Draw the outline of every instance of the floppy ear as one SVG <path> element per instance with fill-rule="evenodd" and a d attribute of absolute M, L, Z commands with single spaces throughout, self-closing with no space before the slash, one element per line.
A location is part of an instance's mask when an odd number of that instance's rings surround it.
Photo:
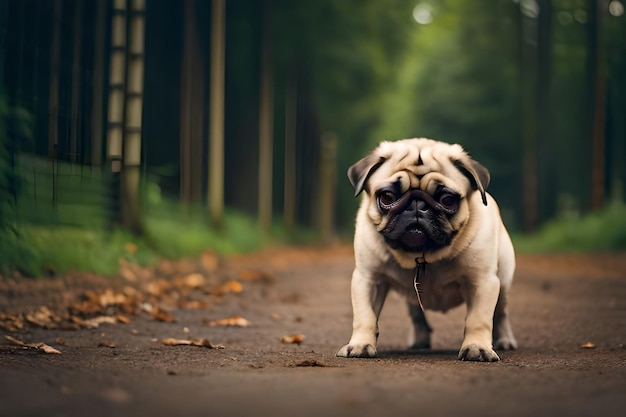
<path fill-rule="evenodd" d="M 361 193 L 367 180 L 373 172 L 383 164 L 387 160 L 385 158 L 372 155 L 368 155 L 351 166 L 348 170 L 348 177 L 355 190 L 355 197 Z"/>
<path fill-rule="evenodd" d="M 488 187 L 490 180 L 490 173 L 484 166 L 467 155 L 466 157 L 453 161 L 454 165 L 469 179 L 473 189 L 477 190 L 481 193 L 482 201 L 485 206 L 487 205 L 487 201 L 485 189 Z"/>

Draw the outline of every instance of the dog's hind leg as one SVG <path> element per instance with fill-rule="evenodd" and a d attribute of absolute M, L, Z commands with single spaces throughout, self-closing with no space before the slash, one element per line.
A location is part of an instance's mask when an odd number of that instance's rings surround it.
<path fill-rule="evenodd" d="M 409 313 L 412 323 L 411 329 L 410 330 L 408 344 L 410 349 L 431 349 L 431 336 L 432 330 L 429 325 L 422 309 L 420 305 L 409 302 L 407 302 Z"/>
<path fill-rule="evenodd" d="M 506 289 L 501 288 L 497 305 L 494 313 L 493 326 L 493 338 L 494 348 L 497 350 L 513 350 L 517 348 L 517 342 L 513 334 L 508 315 Z"/>

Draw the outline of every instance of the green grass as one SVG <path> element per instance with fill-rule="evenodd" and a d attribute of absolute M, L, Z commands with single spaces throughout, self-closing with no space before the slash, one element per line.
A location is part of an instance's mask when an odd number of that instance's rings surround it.
<path fill-rule="evenodd" d="M 156 253 L 141 240 L 133 237 L 127 232 L 122 230 L 105 231 L 65 226 L 37 226 L 25 225 L 20 228 L 20 238 L 21 246 L 28 249 L 27 256 L 5 260 L 3 269 L 17 269 L 30 276 L 36 276 L 62 273 L 71 270 L 89 271 L 101 274 L 112 274 L 118 270 L 118 260 L 122 258 L 142 264 L 147 264 L 157 259 Z M 126 250 L 126 243 L 133 243 L 138 249 L 132 253 Z"/>
<path fill-rule="evenodd" d="M 253 251 L 264 246 L 269 241 L 259 229 L 252 218 L 238 212 L 229 211 L 225 214 L 224 223 L 220 228 L 211 227 L 207 220 L 208 215 L 205 207 L 187 207 L 184 213 L 172 208 L 157 215 L 147 215 L 144 223 L 147 233 L 147 238 L 158 253 L 172 259 L 188 256 L 194 256 L 209 248 L 220 254 L 227 254 Z M 177 215 L 167 215 L 167 213 L 177 213 Z"/>
<path fill-rule="evenodd" d="M 222 255 L 251 252 L 272 244 L 281 243 L 303 244 L 315 242 L 318 238 L 314 232 L 299 229 L 293 236 L 288 236 L 281 226 L 276 226 L 269 235 L 262 233 L 257 226 L 254 218 L 236 211 L 226 211 L 222 228 L 213 228 L 208 223 L 205 207 L 198 206 L 182 208 L 173 202 L 162 202 L 157 206 L 153 206 L 146 210 L 146 215 L 144 219 L 145 235 L 139 239 L 123 229 L 104 230 L 100 227 L 82 227 L 62 225 L 19 224 L 19 238 L 13 234 L 0 238 L 0 271 L 18 270 L 28 276 L 41 276 L 58 274 L 73 270 L 86 271 L 107 275 L 117 273 L 120 258 L 142 265 L 151 265 L 160 258 L 177 259 L 197 256 L 206 249 L 210 249 Z"/>
<path fill-rule="evenodd" d="M 604 210 L 579 217 L 555 220 L 548 223 L 537 233 L 530 235 L 513 235 L 513 241 L 517 251 L 531 253 L 556 252 L 593 252 L 626 250 L 626 205 L 619 203 L 613 203 Z"/>

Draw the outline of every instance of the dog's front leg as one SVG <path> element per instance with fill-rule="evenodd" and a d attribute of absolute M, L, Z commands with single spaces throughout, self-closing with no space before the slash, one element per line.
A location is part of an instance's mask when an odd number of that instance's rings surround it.
<path fill-rule="evenodd" d="M 336 355 L 340 357 L 353 357 L 368 358 L 375 357 L 377 353 L 376 348 L 376 344 L 378 336 L 378 318 L 390 286 L 386 283 L 376 282 L 375 278 L 369 274 L 365 274 L 356 268 L 352 274 L 351 291 L 353 314 L 353 332 L 349 343 L 340 349 Z"/>
<path fill-rule="evenodd" d="M 484 361 L 491 362 L 501 360 L 493 349 L 492 342 L 492 335 L 494 311 L 497 303 L 500 286 L 500 282 L 495 274 L 475 279 L 470 279 L 463 288 L 463 293 L 467 306 L 467 314 L 465 322 L 464 339 L 459 354 L 459 359 L 473 361 Z"/>

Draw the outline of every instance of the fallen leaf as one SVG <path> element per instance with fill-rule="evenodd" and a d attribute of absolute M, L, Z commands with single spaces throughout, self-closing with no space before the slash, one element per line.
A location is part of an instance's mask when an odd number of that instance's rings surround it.
<path fill-rule="evenodd" d="M 60 351 L 46 344 L 42 343 L 26 343 L 9 335 L 5 335 L 6 339 L 19 346 L 27 348 L 33 348 L 44 352 L 50 354 L 61 354 Z"/>
<path fill-rule="evenodd" d="M 205 279 L 203 275 L 199 273 L 193 273 L 184 277 L 183 280 L 184 285 L 191 288 L 196 288 L 201 286 L 205 284 Z"/>
<path fill-rule="evenodd" d="M 591 342 L 587 342 L 583 344 L 579 347 L 586 349 L 593 349 L 597 346 L 593 343 Z"/>
<path fill-rule="evenodd" d="M 53 312 L 46 306 L 42 306 L 37 310 L 33 312 L 25 314 L 25 319 L 32 324 L 36 325 L 43 328 L 50 329 L 54 329 L 58 328 L 57 323 L 62 320 Z"/>
<path fill-rule="evenodd" d="M 209 342 L 208 339 L 197 339 L 199 340 L 195 340 L 191 343 L 193 346 L 204 347 L 212 349 L 222 349 L 226 348 L 222 345 L 215 345 Z"/>
<path fill-rule="evenodd" d="M 126 300 L 126 295 L 122 293 L 115 292 L 110 289 L 106 289 L 103 293 L 99 294 L 98 299 L 100 306 L 105 307 L 110 305 L 114 305 L 123 304 Z"/>
<path fill-rule="evenodd" d="M 119 263 L 120 264 L 119 271 L 120 275 L 128 281 L 133 282 L 137 282 L 138 278 L 135 272 L 131 270 L 128 266 L 126 261 L 120 258 Z"/>
<path fill-rule="evenodd" d="M 0 328 L 13 332 L 23 329 L 24 325 L 24 321 L 22 315 L 11 315 L 0 312 Z"/>
<path fill-rule="evenodd" d="M 157 321 L 172 323 L 170 322 L 176 322 L 176 318 L 170 313 L 162 309 L 158 308 L 156 308 L 152 313 L 153 318 Z"/>
<path fill-rule="evenodd" d="M 162 339 L 162 343 L 167 346 L 187 345 L 191 345 L 192 341 L 191 340 L 181 339 L 170 338 Z"/>
<path fill-rule="evenodd" d="M 118 322 L 125 324 L 127 324 L 131 322 L 131 319 L 128 317 L 122 314 L 117 314 L 115 317 Z"/>
<path fill-rule="evenodd" d="M 99 327 L 100 325 L 105 323 L 110 324 L 114 324 L 118 321 L 115 317 L 109 316 L 99 316 L 88 319 L 82 319 L 75 316 L 71 319 L 82 327 L 94 329 Z"/>
<path fill-rule="evenodd" d="M 242 280 L 251 281 L 259 281 L 267 283 L 271 283 L 274 282 L 274 278 L 268 274 L 261 271 L 255 270 L 243 270 L 238 273 L 238 278 Z"/>
<path fill-rule="evenodd" d="M 223 284 L 213 287 L 211 293 L 214 295 L 219 296 L 230 293 L 240 293 L 244 290 L 242 284 L 237 281 L 232 280 Z"/>
<path fill-rule="evenodd" d="M 232 316 L 227 318 L 216 320 L 206 320 L 206 324 L 212 327 L 220 327 L 224 326 L 237 327 L 248 327 L 251 323 L 243 317 L 236 316 Z"/>
<path fill-rule="evenodd" d="M 185 339 L 166 338 L 162 340 L 162 343 L 167 346 L 171 346 L 188 345 L 193 346 L 204 347 L 212 349 L 224 349 L 224 345 L 215 345 L 209 342 L 208 339 L 189 340 Z"/>
<path fill-rule="evenodd" d="M 43 343 L 40 343 L 32 345 L 32 347 L 42 350 L 46 353 L 51 354 L 61 354 L 61 351 L 58 350 L 50 346 Z"/>
<path fill-rule="evenodd" d="M 296 335 L 286 336 L 282 336 L 280 340 L 281 343 L 294 344 L 299 344 L 303 342 L 305 338 L 305 335 L 301 334 L 294 334 Z"/>
<path fill-rule="evenodd" d="M 232 280 L 227 282 L 222 286 L 222 290 L 227 293 L 231 292 L 234 293 L 239 293 L 243 291 L 243 287 L 242 284 L 237 281 Z"/>
<path fill-rule="evenodd" d="M 158 280 L 149 282 L 144 286 L 144 290 L 149 294 L 158 297 L 163 296 L 164 293 L 172 287 L 171 283 L 163 279 Z"/>
<path fill-rule="evenodd" d="M 98 342 L 98 347 L 103 347 L 114 348 L 116 347 L 116 343 L 114 341 L 108 340 L 102 340 Z"/>
<path fill-rule="evenodd" d="M 182 309 L 205 309 L 208 307 L 208 303 L 204 302 L 205 301 L 193 300 L 179 300 L 178 303 L 178 307 Z"/>
<path fill-rule="evenodd" d="M 17 345 L 21 346 L 25 346 L 25 343 L 22 341 L 9 335 L 5 335 L 4 338 Z"/>

